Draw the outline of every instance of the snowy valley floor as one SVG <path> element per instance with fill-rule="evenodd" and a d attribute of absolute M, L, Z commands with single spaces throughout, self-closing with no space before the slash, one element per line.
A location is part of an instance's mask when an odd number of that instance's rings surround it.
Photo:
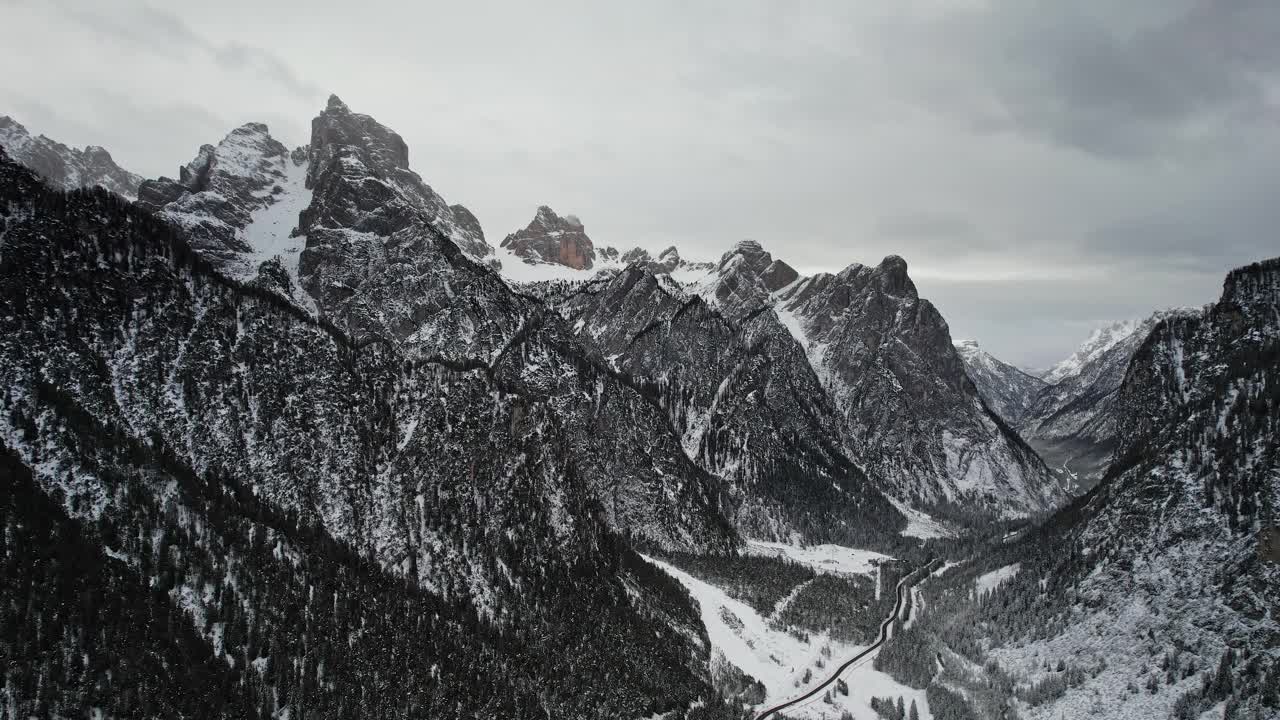
<path fill-rule="evenodd" d="M 699 603 L 701 616 L 711 642 L 713 655 L 718 655 L 765 686 L 766 700 L 755 707 L 761 709 L 792 699 L 829 678 L 832 670 L 867 647 L 834 640 L 829 633 L 791 632 L 771 626 L 770 620 L 742 601 L 730 597 L 725 591 L 661 560 L 645 558 L 681 582 Z M 924 691 L 906 687 L 872 666 L 878 651 L 871 653 L 841 674 L 850 694 L 822 693 L 800 705 L 786 709 L 787 718 L 838 718 L 844 710 L 858 720 L 875 720 L 879 718 L 870 706 L 871 697 L 902 697 L 908 706 L 915 699 L 921 719 L 931 720 Z M 878 572 L 877 561 L 892 559 L 872 551 L 829 545 L 802 547 L 750 540 L 747 550 L 753 554 L 783 556 L 821 573 L 865 576 L 875 579 Z M 772 615 L 776 616 L 795 596 L 795 592 L 780 600 Z"/>

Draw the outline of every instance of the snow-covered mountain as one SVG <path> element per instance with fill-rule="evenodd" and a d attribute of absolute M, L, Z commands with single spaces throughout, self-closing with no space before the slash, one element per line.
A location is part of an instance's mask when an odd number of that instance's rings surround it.
<path fill-rule="evenodd" d="M 775 291 L 777 311 L 803 347 L 843 422 L 845 436 L 858 460 L 898 498 L 919 508 L 948 507 L 959 515 L 987 512 L 1005 516 L 1033 514 L 1053 509 L 1067 498 L 1059 480 L 1005 422 L 986 407 L 952 343 L 946 321 L 929 301 L 918 296 L 903 259 L 891 255 L 876 266 L 852 265 L 837 274 L 821 274 L 796 280 Z M 767 288 L 771 279 L 761 274 L 759 283 Z"/>
<path fill-rule="evenodd" d="M 290 282 L 285 289 L 304 306 L 314 307 L 299 289 L 298 260 L 307 238 L 297 235 L 299 214 L 311 204 L 312 190 L 307 185 L 308 153 L 303 147 L 292 152 L 270 135 L 266 125 L 251 122 L 232 131 L 216 145 L 203 145 L 194 159 L 179 169 L 179 180 L 164 178 L 144 181 L 139 189 L 138 203 L 176 226 L 198 252 L 228 276 L 245 281 L 255 279 L 262 264 L 277 257 Z"/>
<path fill-rule="evenodd" d="M 784 456 L 767 449 L 766 437 L 797 437 L 823 451 L 804 450 L 805 458 L 827 457 L 814 477 L 852 477 L 847 462 L 901 504 L 970 519 L 986 514 L 1022 516 L 1047 511 L 1067 498 L 1056 477 L 1003 421 L 984 407 L 949 339 L 945 323 L 930 303 L 917 297 L 900 259 L 892 258 L 877 269 L 855 265 L 838 275 L 803 276 L 754 241 L 737 242 L 707 273 L 663 274 L 668 266 L 635 254 L 626 270 L 602 272 L 593 280 L 562 280 L 536 288 L 604 358 L 656 384 L 691 457 L 739 489 L 762 485 L 756 478 Z M 745 531 L 771 537 L 795 524 L 774 521 L 743 525 Z M 785 508 L 797 498 L 769 491 L 766 505 Z M 748 402 L 764 402 L 773 412 L 736 404 L 745 392 Z M 714 426 L 741 412 L 736 431 Z M 764 374 L 753 374 L 752 365 L 767 358 Z M 659 259 L 679 267 L 674 251 Z M 789 416 L 780 409 L 790 404 L 803 411 Z M 789 492 L 794 496 L 817 498 L 820 494 Z M 761 393 L 748 392 L 759 381 Z"/>
<path fill-rule="evenodd" d="M 1089 365 L 1096 362 L 1119 345 L 1131 339 L 1142 330 L 1145 323 L 1137 320 L 1122 320 L 1094 330 L 1084 342 L 1069 356 L 1051 366 L 1039 377 L 1049 384 L 1055 384 L 1066 378 L 1078 375 Z"/>
<path fill-rule="evenodd" d="M 965 340 L 956 344 L 956 349 L 964 362 L 966 371 L 977 387 L 980 395 L 990 408 L 1013 427 L 1018 428 L 1038 395 L 1048 385 L 1045 381 L 998 359 L 980 347 L 976 340 Z"/>
<path fill-rule="evenodd" d="M 1115 418 L 1115 455 L 1099 484 L 1039 526 L 967 557 L 922 589 L 923 612 L 909 631 L 897 633 L 880 659 L 894 658 L 887 670 L 913 688 L 929 687 L 931 711 L 947 690 L 974 717 L 1019 717 L 1035 720 L 1082 717 L 1158 720 L 1192 718 L 1274 718 L 1280 713 L 1280 540 L 1276 514 L 1280 493 L 1280 258 L 1231 271 L 1219 301 L 1198 313 L 1175 312 L 1158 319 L 1135 349 L 1110 409 Z"/>
<path fill-rule="evenodd" d="M 1196 314 L 1193 309 L 1159 311 L 1142 320 L 1119 321 L 1093 331 L 1077 350 L 1037 378 L 983 351 L 974 340 L 956 345 L 968 372 L 988 406 L 1010 424 L 1034 448 L 1047 463 L 1070 480 L 1074 492 L 1082 492 L 1093 486 L 1105 472 L 1115 446 L 1118 427 L 1111 407 L 1131 359 L 1151 331 L 1161 320 L 1182 314 Z"/>
<path fill-rule="evenodd" d="M 131 200 L 135 198 L 143 178 L 118 166 L 104 147 L 90 146 L 80 149 L 72 148 L 41 135 L 32 136 L 24 126 L 8 116 L 0 116 L 0 146 L 8 153 L 9 157 L 33 170 L 54 187 L 69 190 L 82 187 L 101 187 Z"/>
<path fill-rule="evenodd" d="M 1100 330 L 1042 381 L 953 338 L 939 310 L 918 294 L 901 257 L 806 277 L 749 240 L 710 263 L 594 244 L 581 221 L 544 208 L 495 252 L 473 213 L 440 197 L 412 170 L 400 135 L 332 97 L 313 122 L 310 143 L 290 151 L 254 122 L 203 148 L 177 175 L 141 183 L 136 204 L 100 189 L 63 192 L 0 152 L 0 459 L 0 629 L 0 648 L 31 663 L 9 663 L 4 706 L 24 716 L 405 717 L 738 717 L 740 709 L 717 702 L 725 659 L 710 648 L 745 645 L 760 668 L 802 657 L 805 667 L 765 678 L 775 700 L 831 659 L 777 617 L 819 616 L 840 582 L 782 589 L 765 609 L 725 614 L 726 593 L 701 586 L 704 608 L 636 552 L 716 563 L 746 547 L 839 542 L 908 567 L 940 554 L 983 570 L 976 585 L 909 595 L 938 643 L 920 656 L 926 685 L 910 685 L 927 718 L 1007 692 L 1000 704 L 1030 718 L 1109 714 L 1099 699 L 1117 695 L 1115 717 L 1187 717 L 1236 707 L 1265 717 L 1265 688 L 1277 675 L 1280 536 L 1276 531 L 1280 260 L 1233 271 L 1218 304 Z M 1065 487 L 1020 432 L 1057 465 L 1106 478 L 1041 526 L 974 553 L 991 520 L 1039 519 L 1069 501 Z M 853 584 L 867 589 L 861 620 L 878 621 L 887 564 Z M 1068 658 L 1074 671 L 1050 676 L 1048 659 Z M 796 650 L 780 660 L 753 637 Z M 813 557 L 867 553 L 825 545 Z M 753 635 L 733 635 L 746 617 Z"/>
<path fill-rule="evenodd" d="M 1037 394 L 1015 423 L 1020 433 L 1052 467 L 1059 468 L 1072 477 L 1078 490 L 1088 489 L 1101 478 L 1113 451 L 1118 430 L 1117 419 L 1111 409 L 1114 398 L 1123 381 L 1133 354 L 1140 348 L 1152 329 L 1164 319 L 1181 314 L 1196 314 L 1196 310 L 1171 310 L 1158 312 L 1142 320 L 1119 322 L 1093 332 L 1080 348 L 1045 376 L 1057 378 Z"/>

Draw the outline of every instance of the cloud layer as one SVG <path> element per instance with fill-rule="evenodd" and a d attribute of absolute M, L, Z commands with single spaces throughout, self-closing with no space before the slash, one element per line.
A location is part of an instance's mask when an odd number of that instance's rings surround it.
<path fill-rule="evenodd" d="M 1227 268 L 1277 253 L 1280 134 L 1276 127 L 1280 49 L 1280 5 L 1266 0 L 1179 1 L 909 0 L 895 3 L 608 3 L 398 3 L 381 0 L 263 4 L 237 0 L 197 6 L 119 2 L 0 0 L 6 26 L 23 28 L 0 47 L 0 64 L 24 70 L 0 76 L 0 111 L 66 143 L 106 145 L 122 164 L 150 176 L 167 173 L 238 123 L 259 119 L 291 145 L 306 141 L 309 121 L 331 91 L 405 135 L 415 168 L 453 202 L 467 203 L 494 237 L 524 225 L 540 203 L 580 215 L 597 242 L 621 246 L 678 244 L 686 255 L 714 256 L 736 239 L 752 237 L 800 268 L 831 270 L 895 253 L 907 257 L 920 290 L 939 305 L 957 337 L 974 337 L 1009 361 L 1042 366 L 1065 354 L 1098 322 L 1212 300 Z"/>

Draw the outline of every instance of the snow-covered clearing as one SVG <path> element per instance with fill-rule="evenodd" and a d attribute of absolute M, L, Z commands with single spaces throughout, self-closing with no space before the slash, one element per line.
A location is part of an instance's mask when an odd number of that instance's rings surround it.
<path fill-rule="evenodd" d="M 730 597 L 722 590 L 662 561 L 647 557 L 648 561 L 669 574 L 686 587 L 697 602 L 712 646 L 741 671 L 760 681 L 766 688 L 766 699 L 759 707 L 767 707 L 803 694 L 807 689 L 828 679 L 836 667 L 866 648 L 833 641 L 825 634 L 810 633 L 810 642 L 805 642 L 786 632 L 774 629 L 751 607 Z M 785 710 L 786 717 L 812 719 L 838 717 L 846 709 L 858 720 L 878 720 L 870 705 L 871 697 L 902 697 L 908 706 L 915 699 L 921 718 L 931 720 L 924 692 L 901 685 L 889 676 L 873 669 L 875 651 L 840 674 L 849 687 L 849 696 L 841 695 L 831 686 L 832 704 L 825 701 L 826 693 L 821 693 L 802 705 Z M 750 550 L 784 555 L 824 572 L 850 572 L 868 574 L 875 572 L 871 559 L 887 557 L 870 551 L 830 546 L 803 548 L 750 540 Z M 811 676 L 809 684 L 801 682 L 807 669 Z"/>
<path fill-rule="evenodd" d="M 804 690 L 800 682 L 807 668 L 811 674 L 810 685 L 824 680 L 824 670 L 814 666 L 820 661 L 830 669 L 834 660 L 855 655 L 860 647 L 830 642 L 825 634 L 810 634 L 810 642 L 805 642 L 786 632 L 770 629 L 767 621 L 748 605 L 730 597 L 722 590 L 657 559 L 646 557 L 648 561 L 673 577 L 686 587 L 699 604 L 702 619 L 713 647 L 719 649 L 728 660 L 745 673 L 760 681 L 766 688 L 766 705 L 790 699 Z M 823 657 L 823 647 L 830 647 L 830 657 Z"/>
<path fill-rule="evenodd" d="M 874 575 L 878 563 L 894 559 L 886 555 L 872 551 L 828 544 L 808 546 L 800 546 L 757 540 L 747 540 L 747 551 L 753 554 L 783 557 L 808 566 L 820 572 L 868 575 Z"/>
<path fill-rule="evenodd" d="M 840 677 L 849 687 L 849 696 L 838 694 L 833 683 L 830 695 L 833 702 L 829 704 L 825 700 L 827 693 L 820 694 L 800 705 L 787 708 L 783 713 L 787 718 L 802 718 L 806 720 L 835 720 L 846 710 L 857 720 L 884 720 L 871 709 L 870 702 L 873 697 L 897 699 L 901 695 L 907 708 L 915 701 L 921 720 L 932 720 L 932 715 L 928 707 L 925 691 L 914 689 L 899 683 L 890 676 L 875 669 L 872 664 L 877 653 L 872 653 L 843 672 Z"/>
<path fill-rule="evenodd" d="M 906 516 L 908 523 L 901 535 L 927 539 L 954 537 L 954 533 L 941 523 L 925 513 L 912 508 L 893 498 L 889 497 L 890 502 L 901 512 Z"/>
<path fill-rule="evenodd" d="M 1020 570 L 1020 563 L 1015 563 L 989 572 L 982 575 L 975 579 L 975 591 L 980 594 L 993 591 L 1001 584 L 1017 575 Z"/>

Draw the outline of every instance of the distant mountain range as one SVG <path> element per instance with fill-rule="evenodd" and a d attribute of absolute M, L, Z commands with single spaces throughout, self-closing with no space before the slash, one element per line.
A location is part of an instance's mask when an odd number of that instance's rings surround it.
<path fill-rule="evenodd" d="M 1118 429 L 1112 405 L 1134 354 L 1157 324 L 1165 319 L 1198 312 L 1190 309 L 1157 312 L 1143 320 L 1120 321 L 1094 331 L 1075 352 L 1037 377 L 996 359 L 971 341 L 958 346 L 968 371 L 986 402 L 1013 426 L 1050 466 L 1067 474 L 1077 492 L 1088 489 L 1102 477 L 1115 449 Z"/>

